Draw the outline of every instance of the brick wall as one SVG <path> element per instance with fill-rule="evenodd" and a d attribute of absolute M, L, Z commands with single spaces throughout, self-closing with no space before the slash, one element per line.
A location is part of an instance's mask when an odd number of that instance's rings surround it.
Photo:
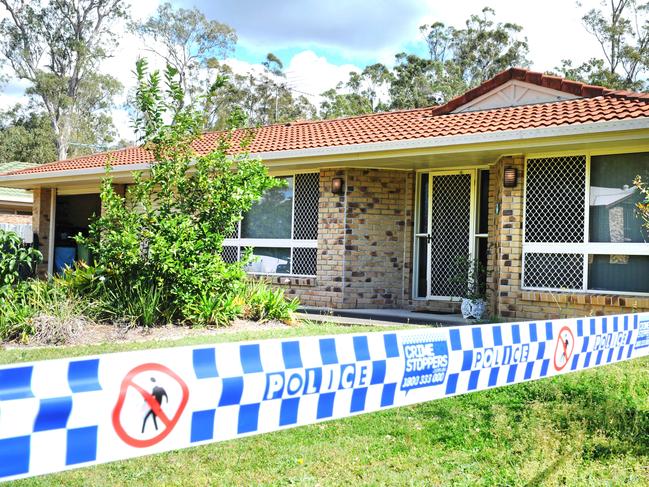
<path fill-rule="evenodd" d="M 491 313 L 506 318 L 517 318 L 517 301 L 521 285 L 522 255 L 524 157 L 508 157 L 502 159 L 492 169 L 490 175 L 491 186 L 490 192 L 494 197 L 490 199 L 489 253 L 488 268 L 490 287 Z M 504 167 L 514 167 L 518 169 L 519 180 L 516 188 L 504 188 L 502 183 Z"/>
<path fill-rule="evenodd" d="M 289 296 L 299 296 L 302 305 L 341 308 L 392 308 L 405 306 L 408 296 L 405 290 L 409 282 L 411 265 L 414 176 L 412 172 L 365 169 L 325 169 L 320 172 L 320 187 L 317 276 L 313 278 L 273 278 L 273 282 L 285 287 Z M 345 182 L 343 195 L 335 195 L 330 192 L 333 177 L 341 177 Z"/>
<path fill-rule="evenodd" d="M 287 295 L 299 297 L 302 305 L 339 308 L 405 308 L 426 311 L 458 311 L 459 302 L 412 300 L 412 266 L 415 183 L 415 172 L 371 169 L 327 169 L 320 172 L 320 192 L 317 275 L 313 278 L 275 277 L 270 281 L 286 289 Z M 341 176 L 345 182 L 345 193 L 339 196 L 331 194 L 331 179 Z"/>
<path fill-rule="evenodd" d="M 32 216 L 28 215 L 8 214 L 0 213 L 0 223 L 13 224 L 32 224 Z"/>
<path fill-rule="evenodd" d="M 347 308 L 391 308 L 404 306 L 404 288 L 411 244 L 409 233 L 405 229 L 412 227 L 412 196 L 413 178 L 410 172 L 354 169 L 346 172 L 347 202 L 347 211 L 345 229 L 345 253 L 343 306 Z"/>
<path fill-rule="evenodd" d="M 343 306 L 343 270 L 345 254 L 345 237 L 346 195 L 335 195 L 331 193 L 332 178 L 337 177 L 346 178 L 346 170 L 326 169 L 320 172 L 318 224 L 317 272 L 316 277 L 309 278 L 287 277 L 275 277 L 271 281 L 284 287 L 288 296 L 295 296 L 299 297 L 301 304 L 307 306 L 339 308 Z"/>

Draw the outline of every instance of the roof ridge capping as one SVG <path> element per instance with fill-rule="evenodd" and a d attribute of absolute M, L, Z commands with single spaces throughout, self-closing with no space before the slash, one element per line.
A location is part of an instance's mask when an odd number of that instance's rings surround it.
<path fill-rule="evenodd" d="M 478 86 L 454 98 L 442 105 L 432 108 L 432 115 L 445 115 L 508 82 L 512 80 L 520 81 L 586 98 L 608 95 L 618 96 L 624 98 L 648 98 L 645 94 L 622 91 L 572 80 L 557 76 L 518 67 L 512 67 L 497 74 L 492 78 L 484 82 Z"/>

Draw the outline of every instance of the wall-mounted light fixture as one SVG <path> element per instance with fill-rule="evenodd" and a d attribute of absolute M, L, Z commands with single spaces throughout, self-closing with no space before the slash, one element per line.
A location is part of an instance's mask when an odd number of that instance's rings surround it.
<path fill-rule="evenodd" d="M 331 192 L 334 194 L 339 195 L 343 193 L 344 189 L 344 182 L 343 178 L 337 177 L 336 177 L 332 179 L 332 181 Z"/>
<path fill-rule="evenodd" d="M 507 167 L 504 169 L 503 186 L 507 188 L 512 188 L 516 187 L 517 183 L 517 168 L 513 167 Z"/>

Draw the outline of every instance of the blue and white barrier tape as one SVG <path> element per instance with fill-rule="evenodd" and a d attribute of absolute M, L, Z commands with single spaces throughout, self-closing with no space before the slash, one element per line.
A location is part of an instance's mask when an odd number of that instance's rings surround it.
<path fill-rule="evenodd" d="M 649 313 L 590 318 L 443 328 L 424 328 L 404 331 L 293 338 L 106 354 L 94 357 L 63 359 L 0 367 L 0 481 L 37 475 L 276 430 L 547 377 L 649 355 Z"/>

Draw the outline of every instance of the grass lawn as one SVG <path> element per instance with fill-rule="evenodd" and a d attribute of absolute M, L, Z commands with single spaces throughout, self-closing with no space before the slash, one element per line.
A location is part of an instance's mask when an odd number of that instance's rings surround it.
<path fill-rule="evenodd" d="M 405 407 L 268 434 L 20 481 L 17 485 L 228 485 L 235 484 L 384 485 L 649 485 L 649 358 L 585 372 Z M 82 355 L 94 353 L 234 340 L 365 331 L 369 328 L 306 324 L 295 328 L 190 338 L 172 342 L 151 342 L 32 350 L 25 349 L 0 352 L 0 363 Z"/>

